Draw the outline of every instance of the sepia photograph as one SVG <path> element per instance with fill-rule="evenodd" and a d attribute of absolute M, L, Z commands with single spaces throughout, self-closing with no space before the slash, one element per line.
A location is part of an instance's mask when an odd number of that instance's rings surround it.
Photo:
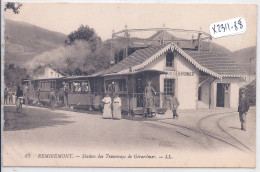
<path fill-rule="evenodd" d="M 256 142 L 257 138 L 256 111 L 256 98 L 257 26 L 258 4 L 200 4 L 150 3 L 38 2 L 13 2 L 3 1 L 2 10 L 1 87 L 2 166 L 7 167 L 211 167 L 256 168 Z"/>

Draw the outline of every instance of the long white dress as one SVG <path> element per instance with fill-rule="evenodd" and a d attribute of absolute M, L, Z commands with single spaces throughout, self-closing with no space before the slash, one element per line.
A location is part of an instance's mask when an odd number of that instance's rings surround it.
<path fill-rule="evenodd" d="M 104 103 L 103 116 L 103 118 L 112 118 L 112 114 L 111 105 L 112 101 L 110 97 L 103 97 L 105 98 L 101 101 Z"/>
<path fill-rule="evenodd" d="M 113 118 L 117 119 L 121 119 L 121 99 L 119 97 L 115 97 L 117 98 L 114 98 L 113 103 Z"/>

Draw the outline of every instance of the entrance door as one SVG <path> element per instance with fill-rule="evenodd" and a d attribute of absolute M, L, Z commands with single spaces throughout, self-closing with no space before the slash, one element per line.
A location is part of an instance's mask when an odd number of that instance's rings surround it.
<path fill-rule="evenodd" d="M 230 107 L 230 92 L 229 85 L 231 84 L 225 83 L 218 83 L 217 86 L 217 107 Z"/>
<path fill-rule="evenodd" d="M 225 96 L 224 85 L 222 83 L 218 83 L 217 86 L 217 107 L 224 107 L 225 100 Z"/>
<path fill-rule="evenodd" d="M 139 78 L 139 76 L 136 80 L 136 102 L 137 100 L 136 104 L 137 102 L 137 107 L 143 107 L 143 90 L 144 92 L 143 87 L 143 83 L 142 78 Z"/>

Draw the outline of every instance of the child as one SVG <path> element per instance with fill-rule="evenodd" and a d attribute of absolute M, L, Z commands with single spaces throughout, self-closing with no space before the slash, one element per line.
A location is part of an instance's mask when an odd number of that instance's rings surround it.
<path fill-rule="evenodd" d="M 102 101 L 104 105 L 103 113 L 103 117 L 104 119 L 108 119 L 112 118 L 112 114 L 111 105 L 112 101 L 110 95 L 109 97 L 109 93 L 106 93 L 104 99 Z"/>
<path fill-rule="evenodd" d="M 114 95 L 113 106 L 113 118 L 116 119 L 121 119 L 121 100 L 119 96 L 118 98 L 118 94 L 117 91 Z"/>

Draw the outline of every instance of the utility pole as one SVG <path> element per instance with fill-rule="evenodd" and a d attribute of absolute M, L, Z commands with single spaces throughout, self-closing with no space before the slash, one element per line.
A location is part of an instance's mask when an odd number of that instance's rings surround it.
<path fill-rule="evenodd" d="M 114 44 L 113 46 L 114 42 L 113 40 L 114 38 L 114 28 L 112 31 L 111 47 L 111 56 L 110 67 L 115 64 L 115 59 L 114 48 Z"/>
<path fill-rule="evenodd" d="M 126 45 L 125 54 L 125 58 L 127 58 L 128 54 L 129 38 L 129 33 L 128 35 L 127 25 L 125 25 L 125 35 L 124 35 L 126 39 Z"/>

